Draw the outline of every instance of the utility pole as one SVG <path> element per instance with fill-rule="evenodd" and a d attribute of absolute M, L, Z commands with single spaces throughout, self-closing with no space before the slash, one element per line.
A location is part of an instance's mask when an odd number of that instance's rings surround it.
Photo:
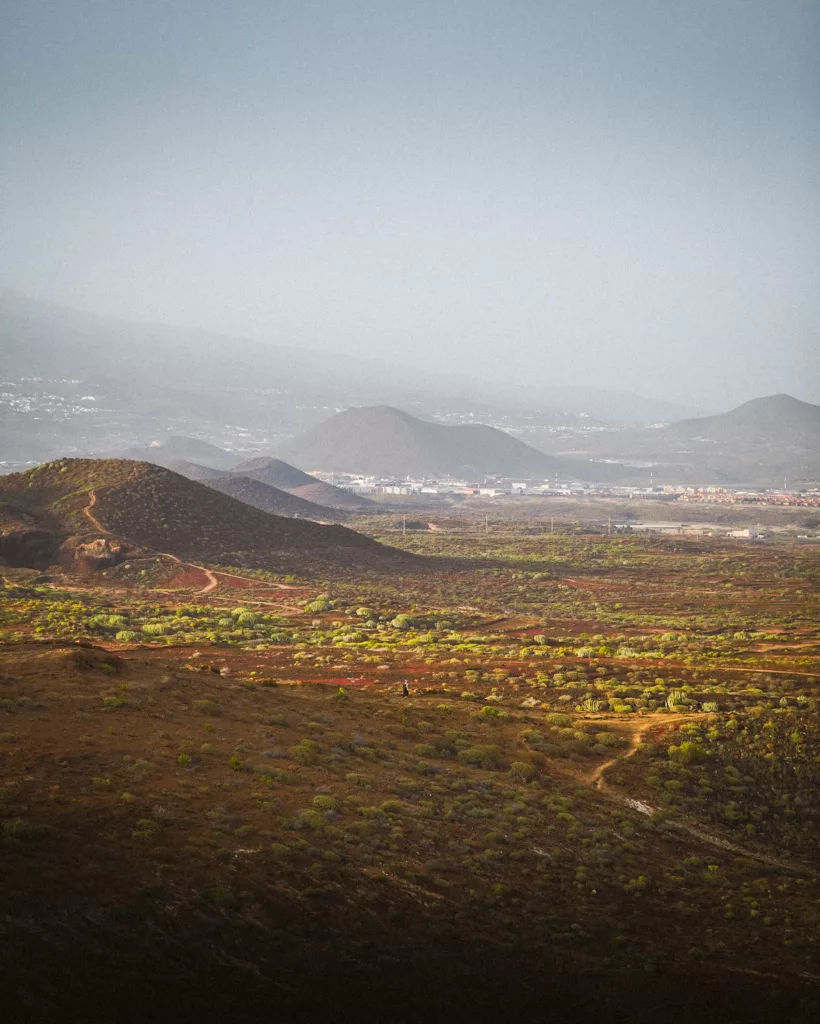
<path fill-rule="evenodd" d="M 611 535 L 611 517 L 609 517 L 608 520 L 608 532 L 607 530 L 608 535 Z"/>
<path fill-rule="evenodd" d="M 485 534 L 489 533 L 488 517 L 489 516 L 485 514 Z"/>
<path fill-rule="evenodd" d="M 403 537 L 406 537 L 406 515 L 407 514 L 403 515 L 402 525 L 402 529 Z"/>
<path fill-rule="evenodd" d="M 551 517 L 551 522 L 550 533 L 554 535 L 554 517 L 555 516 Z"/>

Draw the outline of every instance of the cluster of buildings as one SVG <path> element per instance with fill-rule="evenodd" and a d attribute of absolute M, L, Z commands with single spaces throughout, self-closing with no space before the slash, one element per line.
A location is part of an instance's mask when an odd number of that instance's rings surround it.
<path fill-rule="evenodd" d="M 663 497 L 666 487 L 622 487 L 569 480 L 538 481 L 491 477 L 479 482 L 462 479 L 420 477 L 416 478 L 381 477 L 340 473 L 328 473 L 313 469 L 312 474 L 326 482 L 362 495 L 411 496 L 436 496 L 457 495 L 465 497 L 548 496 L 562 497 L 575 496 Z"/>
<path fill-rule="evenodd" d="M 736 529 L 731 529 L 711 524 L 672 522 L 663 522 L 659 521 L 642 523 L 614 523 L 614 529 L 618 532 L 691 536 L 689 537 L 721 536 L 731 538 L 757 541 L 765 538 L 766 534 L 761 531 L 760 527 Z"/>
<path fill-rule="evenodd" d="M 820 507 L 820 490 L 793 491 L 764 489 L 750 490 L 712 486 L 698 487 L 671 485 L 638 487 L 555 479 L 539 481 L 489 477 L 481 482 L 459 479 L 423 477 L 370 476 L 341 473 L 325 473 L 314 470 L 312 474 L 327 482 L 361 495 L 410 496 L 453 496 L 489 498 L 506 496 L 636 498 L 686 503 L 771 505 L 797 507 Z"/>
<path fill-rule="evenodd" d="M 714 487 L 705 488 L 686 488 L 680 493 L 678 500 L 683 502 L 733 505 L 740 504 L 771 505 L 793 507 L 820 507 L 820 490 L 816 489 L 796 492 L 785 490 L 739 490 Z"/>

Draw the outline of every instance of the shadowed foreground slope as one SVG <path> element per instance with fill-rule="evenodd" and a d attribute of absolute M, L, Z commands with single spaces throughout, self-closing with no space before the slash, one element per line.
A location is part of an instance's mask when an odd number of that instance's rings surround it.
<path fill-rule="evenodd" d="M 267 686 L 218 674 L 222 658 L 192 660 L 171 652 L 149 661 L 144 650 L 115 654 L 93 647 L 31 645 L 0 651 L 3 690 L 11 699 L 0 706 L 0 724 L 6 767 L 0 792 L 0 984 L 9 1021 L 253 1021 L 260 1020 L 653 1022 L 671 1020 L 746 1024 L 776 1020 L 809 1024 L 818 990 L 800 977 L 806 955 L 797 949 L 762 950 L 738 923 L 726 918 L 716 897 L 724 877 L 784 886 L 783 905 L 800 912 L 798 880 L 718 855 L 720 874 L 712 878 L 703 849 L 683 834 L 660 831 L 628 807 L 583 786 L 552 764 L 536 769 L 521 764 L 523 712 L 492 720 L 467 702 L 442 704 L 441 697 L 353 693 L 341 701 L 326 687 Z M 674 883 L 686 901 L 676 910 L 658 889 Z M 689 878 L 665 881 L 664 872 L 681 861 Z"/>

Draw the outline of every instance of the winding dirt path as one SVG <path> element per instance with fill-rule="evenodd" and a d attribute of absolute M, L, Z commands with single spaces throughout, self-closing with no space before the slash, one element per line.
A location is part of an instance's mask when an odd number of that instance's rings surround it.
<path fill-rule="evenodd" d="M 91 510 L 96 504 L 97 498 L 95 490 L 91 489 L 89 492 L 89 502 L 83 509 L 84 515 L 88 518 L 95 528 L 106 534 L 110 535 L 110 532 L 103 526 L 92 512 Z"/>
<path fill-rule="evenodd" d="M 662 720 L 653 719 L 644 720 L 634 726 L 630 737 L 628 749 L 596 767 L 586 780 L 587 784 L 602 791 L 615 792 L 606 781 L 604 777 L 607 771 L 615 765 L 632 757 L 636 753 L 644 735 L 652 728 L 659 726 L 675 725 L 680 722 L 698 720 L 705 716 L 696 714 L 689 714 L 685 715 L 674 715 L 664 716 Z"/>
<path fill-rule="evenodd" d="M 256 585 L 262 584 L 272 589 L 291 590 L 298 590 L 303 588 L 290 585 L 263 581 L 257 579 L 224 572 L 214 571 L 204 566 L 184 561 L 177 556 L 169 552 L 157 552 L 161 557 L 165 557 L 180 565 L 193 568 L 203 573 L 207 580 L 206 585 L 196 594 L 205 594 L 214 591 L 219 585 L 218 575 Z M 84 514 L 96 529 L 108 536 L 112 536 L 111 532 L 99 521 L 92 511 L 97 501 L 96 491 L 92 488 L 89 492 L 89 501 L 83 509 Z M 127 537 L 121 538 L 136 548 L 143 547 Z"/>
<path fill-rule="evenodd" d="M 593 787 L 648 817 L 655 813 L 656 808 L 621 792 L 607 782 L 605 776 L 608 770 L 617 764 L 632 757 L 637 752 L 643 737 L 650 729 L 659 725 L 672 725 L 682 721 L 691 721 L 708 716 L 691 714 L 664 717 L 663 721 L 653 720 L 643 722 L 634 728 L 627 751 L 597 766 L 585 781 Z M 707 845 L 716 847 L 732 854 L 767 864 L 778 869 L 811 876 L 816 873 L 807 865 L 790 863 L 753 850 L 746 849 L 710 833 L 687 821 L 669 818 L 665 824 Z"/>
<path fill-rule="evenodd" d="M 158 554 L 169 559 L 182 566 L 190 567 L 202 572 L 206 576 L 207 580 L 206 586 L 197 592 L 197 594 L 202 594 L 210 592 L 218 587 L 218 580 L 215 574 L 210 570 L 205 567 L 197 565 L 193 563 L 185 562 L 175 555 L 168 552 L 159 552 Z"/>

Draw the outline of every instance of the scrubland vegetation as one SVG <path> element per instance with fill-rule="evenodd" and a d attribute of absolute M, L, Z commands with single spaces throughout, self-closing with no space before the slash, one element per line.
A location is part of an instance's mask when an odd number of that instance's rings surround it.
<path fill-rule="evenodd" d="M 399 999 L 392 1016 L 450 1013 L 516 1005 L 525 1020 L 548 994 L 577 1019 L 663 1019 L 671 997 L 684 1019 L 810 1020 L 818 1005 L 820 674 L 818 562 L 811 552 L 702 542 L 561 534 L 528 538 L 512 524 L 502 535 L 410 534 L 401 543 L 424 558 L 381 572 L 282 575 L 274 568 L 209 563 L 220 584 L 206 594 L 190 568 L 146 555 L 102 573 L 80 577 L 9 569 L 2 594 L 0 693 L 3 955 L 24 1012 L 59 1019 L 60 999 L 77 997 L 78 977 L 149 969 L 163 990 L 181 992 L 208 1018 L 204 992 L 267 993 L 284 1008 L 328 1012 L 321 992 L 342 992 L 365 1017 L 367 999 Z"/>

